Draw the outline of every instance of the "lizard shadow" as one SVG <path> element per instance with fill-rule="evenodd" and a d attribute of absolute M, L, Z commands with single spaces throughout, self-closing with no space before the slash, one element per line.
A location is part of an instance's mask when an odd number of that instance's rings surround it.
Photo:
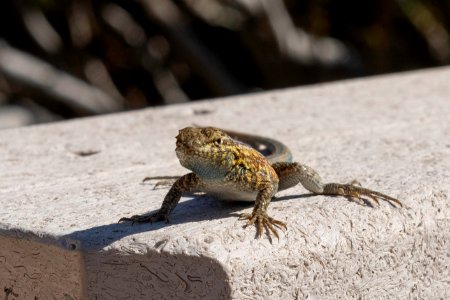
<path fill-rule="evenodd" d="M 247 202 L 248 203 L 232 202 L 238 205 L 216 200 L 206 195 L 193 195 L 190 197 L 183 197 L 171 215 L 169 222 L 160 222 L 133 224 L 127 221 L 119 223 L 117 222 L 92 227 L 70 233 L 61 237 L 61 239 L 66 246 L 73 250 L 81 247 L 85 250 L 94 251 L 99 251 L 105 247 L 127 236 L 147 232 L 156 231 L 166 227 L 184 223 L 193 223 L 208 220 L 226 218 L 232 213 L 246 206 L 251 207 L 253 203 Z M 145 212 L 136 212 L 144 215 L 156 213 L 159 209 Z"/>
<path fill-rule="evenodd" d="M 189 197 L 184 197 L 178 204 L 176 208 L 171 215 L 170 222 L 160 222 L 136 224 L 129 222 L 114 223 L 96 226 L 89 228 L 73 232 L 67 235 L 61 237 L 64 242 L 69 248 L 73 250 L 80 247 L 87 250 L 94 251 L 99 251 L 103 249 L 107 246 L 127 236 L 145 232 L 156 231 L 169 226 L 174 226 L 185 223 L 195 223 L 203 221 L 233 217 L 239 217 L 242 210 L 252 208 L 254 204 L 253 202 L 235 201 L 220 201 L 204 194 L 199 195 L 194 194 Z M 305 199 L 320 195 L 309 193 L 303 194 L 274 197 L 271 202 Z M 364 206 L 373 207 L 371 203 L 363 198 Z M 158 211 L 158 209 L 143 213 L 146 214 L 152 214 Z M 331 196 L 337 198 L 340 196 Z"/>
<path fill-rule="evenodd" d="M 172 213 L 169 223 L 164 222 L 160 222 L 136 224 L 131 224 L 131 222 L 117 222 L 96 226 L 81 230 L 75 231 L 60 238 L 65 242 L 70 249 L 74 250 L 81 247 L 81 248 L 92 251 L 99 251 L 105 247 L 127 236 L 147 232 L 156 231 L 169 226 L 174 226 L 185 223 L 193 223 L 210 220 L 239 216 L 243 209 L 253 208 L 254 202 L 234 201 L 220 201 L 204 194 L 183 198 Z M 316 195 L 312 194 L 302 194 L 300 195 L 293 195 L 274 198 L 272 201 L 282 201 L 296 199 L 308 198 Z M 159 209 L 146 212 L 143 214 L 153 214 Z"/>

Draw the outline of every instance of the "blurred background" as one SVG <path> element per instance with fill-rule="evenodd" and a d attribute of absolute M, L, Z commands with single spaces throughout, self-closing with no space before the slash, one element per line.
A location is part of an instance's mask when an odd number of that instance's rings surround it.
<path fill-rule="evenodd" d="M 160 105 L 165 105 L 314 83 L 445 65 L 450 64 L 450 1 L 422 0 L 177 0 L 76 0 L 0 0 L 0 129 Z"/>

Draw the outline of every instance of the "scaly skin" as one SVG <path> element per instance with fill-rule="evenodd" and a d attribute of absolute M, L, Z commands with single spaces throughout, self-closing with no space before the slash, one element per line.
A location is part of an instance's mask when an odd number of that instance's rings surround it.
<path fill-rule="evenodd" d="M 290 158 L 290 151 L 282 144 L 275 141 L 277 146 L 270 150 L 273 154 L 270 161 L 255 149 L 234 139 L 230 136 L 254 145 L 264 144 L 275 145 L 274 140 L 232 132 L 228 132 L 212 127 L 199 128 L 187 127 L 179 131 L 176 143 L 176 153 L 181 165 L 193 172 L 177 178 L 167 194 L 158 213 L 150 215 L 135 215 L 130 218 L 122 218 L 118 221 L 128 221 L 139 223 L 169 220 L 169 216 L 179 201 L 183 193 L 201 191 L 220 199 L 240 201 L 255 201 L 252 213 L 241 215 L 241 219 L 247 220 L 246 226 L 255 225 L 257 229 L 256 237 L 260 238 L 264 229 L 270 238 L 271 233 L 278 238 L 277 228 L 286 228 L 286 223 L 269 217 L 267 211 L 270 201 L 277 191 L 283 190 L 301 183 L 306 189 L 315 194 L 332 195 L 339 195 L 361 200 L 363 196 L 369 197 L 378 204 L 379 199 L 403 206 L 400 201 L 384 194 L 361 187 L 355 184 L 324 183 L 316 171 L 309 167 L 296 162 L 279 161 L 280 157 L 284 160 Z"/>

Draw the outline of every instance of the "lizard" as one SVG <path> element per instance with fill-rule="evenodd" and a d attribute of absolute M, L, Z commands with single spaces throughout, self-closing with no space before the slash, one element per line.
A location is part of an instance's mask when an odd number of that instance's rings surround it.
<path fill-rule="evenodd" d="M 324 183 L 321 177 L 313 168 L 298 162 L 292 162 L 292 154 L 285 145 L 278 141 L 262 137 L 243 134 L 212 127 L 187 127 L 180 130 L 176 138 L 176 147 L 175 151 L 181 166 L 193 171 L 177 178 L 163 200 L 161 207 L 156 213 L 121 218 L 118 222 L 129 221 L 136 223 L 150 223 L 158 221 L 164 221 L 169 222 L 169 216 L 175 208 L 183 194 L 200 191 L 222 200 L 243 201 L 255 202 L 252 212 L 241 214 L 240 219 L 246 220 L 244 227 L 256 225 L 256 238 L 261 238 L 263 231 L 271 238 L 271 234 L 279 238 L 278 229 L 287 229 L 287 223 L 268 216 L 268 207 L 271 200 L 278 191 L 290 188 L 300 183 L 305 188 L 313 194 L 336 196 L 345 196 L 351 199 L 362 201 L 364 196 L 370 198 L 377 204 L 382 200 L 402 207 L 402 203 L 397 199 L 379 192 L 365 188 L 354 182 L 348 184 L 332 183 Z M 267 157 L 256 149 L 265 147 L 268 152 Z"/>

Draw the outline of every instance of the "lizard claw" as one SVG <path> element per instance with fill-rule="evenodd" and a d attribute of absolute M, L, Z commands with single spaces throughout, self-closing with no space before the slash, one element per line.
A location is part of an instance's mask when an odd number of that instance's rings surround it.
<path fill-rule="evenodd" d="M 258 212 L 252 212 L 251 214 L 245 213 L 241 214 L 239 219 L 244 220 L 248 220 L 244 227 L 245 228 L 251 225 L 255 225 L 257 229 L 256 238 L 261 238 L 263 229 L 264 228 L 270 240 L 272 233 L 279 240 L 279 234 L 278 236 L 277 228 L 287 229 L 286 223 L 269 217 L 266 213 Z"/>

